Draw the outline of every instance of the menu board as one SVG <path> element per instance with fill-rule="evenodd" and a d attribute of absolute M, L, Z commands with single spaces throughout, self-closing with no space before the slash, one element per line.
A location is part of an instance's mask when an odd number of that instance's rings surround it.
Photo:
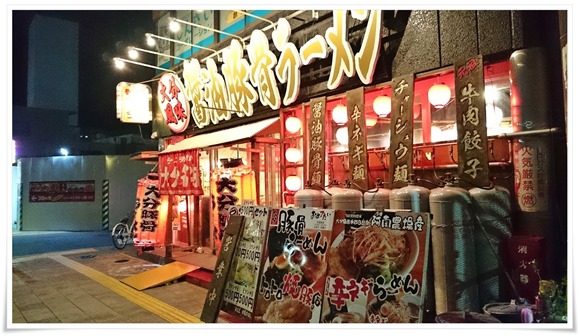
<path fill-rule="evenodd" d="M 354 188 L 363 192 L 368 189 L 368 178 L 367 174 L 368 170 L 367 140 L 366 129 L 366 119 L 364 105 L 364 87 L 346 91 L 347 105 L 347 111 L 349 116 L 347 124 L 348 129 L 349 171 L 349 176 Z"/>
<path fill-rule="evenodd" d="M 309 125 L 309 151 L 308 172 L 309 180 L 313 186 L 324 187 L 325 180 L 324 179 L 326 167 L 325 152 L 326 154 L 325 133 L 325 123 L 326 97 L 315 98 L 310 100 L 310 109 L 311 109 Z"/>
<path fill-rule="evenodd" d="M 322 300 L 327 263 L 327 253 L 331 243 L 331 236 L 335 210 L 314 208 L 277 208 L 272 210 L 269 229 L 268 238 L 255 313 L 257 322 L 274 323 L 318 323 L 322 312 Z"/>
<path fill-rule="evenodd" d="M 488 149 L 486 119 L 486 105 L 484 92 L 485 88 L 482 55 L 478 55 L 455 63 L 455 82 L 457 118 L 458 146 L 458 167 L 460 180 L 470 183 L 465 185 L 487 187 L 490 183 L 489 178 Z"/>
<path fill-rule="evenodd" d="M 425 296 L 426 269 L 428 254 L 430 223 L 430 213 L 336 210 L 331 241 L 327 254 L 328 264 L 320 323 L 421 323 Z"/>
<path fill-rule="evenodd" d="M 268 224 L 270 209 L 266 207 L 254 206 L 230 206 L 228 210 L 230 216 L 243 216 L 246 218 L 244 227 L 237 244 L 224 292 L 223 301 L 221 310 L 248 321 L 252 320 L 262 262 L 262 255 Z"/>
<path fill-rule="evenodd" d="M 413 172 L 413 111 L 414 73 L 409 75 L 401 76 L 393 79 L 392 96 L 391 130 L 390 149 L 389 151 L 390 165 L 391 188 L 398 188 L 407 186 L 409 177 Z"/>

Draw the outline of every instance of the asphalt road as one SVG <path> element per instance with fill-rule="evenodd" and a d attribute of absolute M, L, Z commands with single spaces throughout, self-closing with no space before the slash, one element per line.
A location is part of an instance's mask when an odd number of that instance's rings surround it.
<path fill-rule="evenodd" d="M 86 248 L 109 247 L 114 248 L 112 243 L 110 230 L 104 231 L 14 231 L 12 234 L 12 257 L 18 257 L 42 253 L 66 251 Z"/>

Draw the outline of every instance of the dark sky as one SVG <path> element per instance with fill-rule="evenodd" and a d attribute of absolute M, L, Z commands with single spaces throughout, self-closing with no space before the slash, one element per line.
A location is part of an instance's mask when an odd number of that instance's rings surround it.
<path fill-rule="evenodd" d="M 89 129 L 93 131 L 109 131 L 114 134 L 139 133 L 139 128 L 135 125 L 121 123 L 115 116 L 115 87 L 119 81 L 138 82 L 148 80 L 154 77 L 154 69 L 129 64 L 122 72 L 115 68 L 111 59 L 116 56 L 127 58 L 124 48 L 129 45 L 144 47 L 144 34 L 148 32 L 155 33 L 156 29 L 152 19 L 152 11 L 116 11 L 96 10 L 78 11 L 74 10 L 60 11 L 20 11 L 13 11 L 13 105 L 26 106 L 26 91 L 27 55 L 28 51 L 27 38 L 28 28 L 33 16 L 39 14 L 79 23 L 79 124 L 82 133 L 88 133 Z M 154 65 L 153 55 L 146 54 L 149 59 L 142 60 L 146 63 Z M 18 82 L 17 78 L 23 78 Z"/>

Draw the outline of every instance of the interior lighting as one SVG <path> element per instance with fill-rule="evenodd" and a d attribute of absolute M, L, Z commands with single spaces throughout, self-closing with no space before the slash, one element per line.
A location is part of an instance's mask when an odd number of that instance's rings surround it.
<path fill-rule="evenodd" d="M 336 132 L 336 138 L 337 140 L 340 144 L 345 146 L 348 145 L 348 128 L 346 127 L 340 127 L 342 128 L 338 128 Z"/>
<path fill-rule="evenodd" d="M 285 153 L 285 157 L 288 162 L 294 163 L 298 162 L 301 158 L 302 156 L 302 152 L 297 148 L 288 148 Z"/>
<path fill-rule="evenodd" d="M 499 93 L 498 89 L 494 86 L 486 86 L 484 96 L 485 94 L 485 99 L 486 103 L 492 103 L 497 101 L 499 97 Z"/>
<path fill-rule="evenodd" d="M 378 117 L 377 115 L 373 113 L 370 113 L 365 115 L 365 123 L 367 128 L 370 128 L 376 125 L 378 121 Z"/>
<path fill-rule="evenodd" d="M 347 123 L 348 117 L 347 110 L 346 106 L 345 106 L 341 104 L 337 104 L 339 105 L 335 106 L 332 112 L 332 118 L 334 122 L 338 125 L 343 125 Z"/>
<path fill-rule="evenodd" d="M 299 118 L 292 116 L 288 118 L 287 118 L 285 122 L 285 127 L 288 132 L 292 134 L 294 134 L 301 130 L 301 122 Z"/>
<path fill-rule="evenodd" d="M 377 114 L 379 118 L 384 118 L 386 117 L 390 114 L 391 110 L 391 98 L 387 96 L 381 96 L 383 95 L 376 97 L 373 103 L 373 109 L 376 115 Z"/>
<path fill-rule="evenodd" d="M 178 204 L 178 211 L 181 212 L 185 212 L 186 210 L 186 202 L 184 198 L 183 200 L 181 200 Z"/>
<path fill-rule="evenodd" d="M 428 92 L 428 99 L 431 104 L 438 109 L 444 107 L 449 101 L 451 97 L 451 91 L 449 87 L 443 83 L 437 83 L 430 88 Z"/>
<path fill-rule="evenodd" d="M 294 192 L 300 189 L 302 183 L 301 178 L 295 175 L 291 175 L 287 177 L 285 181 L 285 185 L 288 190 Z"/>

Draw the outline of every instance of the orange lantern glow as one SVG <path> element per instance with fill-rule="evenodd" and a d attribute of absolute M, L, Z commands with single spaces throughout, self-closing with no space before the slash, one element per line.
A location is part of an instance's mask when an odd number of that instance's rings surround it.
<path fill-rule="evenodd" d="M 378 121 L 378 117 L 376 114 L 372 113 L 365 115 L 365 122 L 367 129 L 376 125 Z"/>

